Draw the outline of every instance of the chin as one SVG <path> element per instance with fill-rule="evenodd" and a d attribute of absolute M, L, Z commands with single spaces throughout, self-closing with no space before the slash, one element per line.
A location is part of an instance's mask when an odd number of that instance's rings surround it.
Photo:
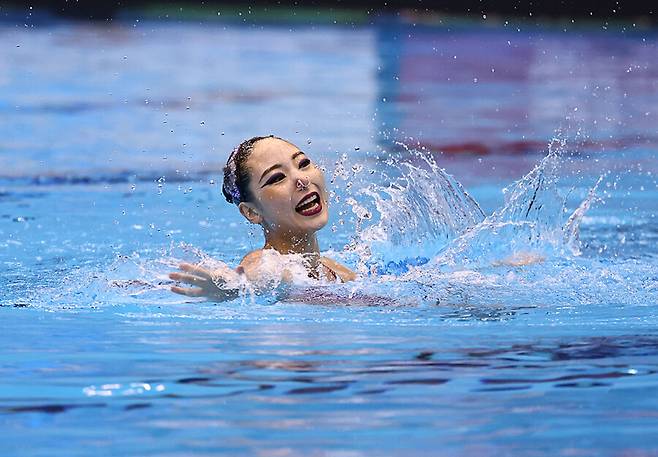
<path fill-rule="evenodd" d="M 315 232 L 320 230 L 327 225 L 328 221 L 328 214 L 324 209 L 321 214 L 319 214 L 312 219 L 309 219 L 301 221 L 300 227 L 305 231 L 311 232 Z"/>
<path fill-rule="evenodd" d="M 324 216 L 320 222 L 319 220 L 317 224 L 314 224 L 314 230 L 317 231 L 321 230 L 323 228 L 327 225 L 328 221 L 328 217 Z"/>

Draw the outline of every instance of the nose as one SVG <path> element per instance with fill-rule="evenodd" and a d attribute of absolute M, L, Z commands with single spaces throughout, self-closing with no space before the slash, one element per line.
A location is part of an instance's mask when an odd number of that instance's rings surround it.
<path fill-rule="evenodd" d="M 308 177 L 303 177 L 305 178 L 298 178 L 296 184 L 296 186 L 298 190 L 305 190 L 309 187 L 310 183 L 310 181 Z"/>

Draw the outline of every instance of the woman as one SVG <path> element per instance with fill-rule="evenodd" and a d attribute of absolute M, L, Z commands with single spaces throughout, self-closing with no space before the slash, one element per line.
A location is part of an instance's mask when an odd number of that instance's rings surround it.
<path fill-rule="evenodd" d="M 328 223 L 328 201 L 323 173 L 298 147 L 280 138 L 271 135 L 266 137 L 255 137 L 241 143 L 230 156 L 224 171 L 223 193 L 229 203 L 236 204 L 241 214 L 250 222 L 261 226 L 265 237 L 264 247 L 246 255 L 235 270 L 220 262 L 211 269 L 184 263 L 180 265 L 181 272 L 170 273 L 170 278 L 194 287 L 172 286 L 171 291 L 188 296 L 224 300 L 236 297 L 241 284 L 245 283 L 257 291 L 266 289 L 273 284 L 290 283 L 301 271 L 304 276 L 314 279 L 345 282 L 355 279 L 356 274 L 344 265 L 320 255 L 316 232 Z"/>

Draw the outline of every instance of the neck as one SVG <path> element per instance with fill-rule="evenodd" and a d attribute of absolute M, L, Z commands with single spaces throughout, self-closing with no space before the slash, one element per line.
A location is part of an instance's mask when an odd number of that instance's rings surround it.
<path fill-rule="evenodd" d="M 312 254 L 319 255 L 319 246 L 315 232 L 296 235 L 275 233 L 267 230 L 265 232 L 265 249 L 273 249 L 282 254 Z"/>

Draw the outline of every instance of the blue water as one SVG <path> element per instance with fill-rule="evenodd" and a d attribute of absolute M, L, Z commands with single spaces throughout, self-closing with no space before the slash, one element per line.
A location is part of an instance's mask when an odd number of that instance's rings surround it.
<path fill-rule="evenodd" d="M 635 25 L 605 29 L 496 23 L 422 26 L 401 18 L 360 26 L 251 25 L 123 20 L 110 25 L 51 22 L 28 28 L 0 22 L 0 259 L 1 264 L 0 413 L 2 455 L 115 455 L 512 455 L 658 455 L 658 219 L 658 112 L 658 34 Z M 167 272 L 179 261 L 213 257 L 232 264 L 262 243 L 259 231 L 246 225 L 220 194 L 221 167 L 232 147 L 247 136 L 272 132 L 292 140 L 323 165 L 334 192 L 330 225 L 319 234 L 322 248 L 361 272 L 363 280 L 343 285 L 318 285 L 291 295 L 246 296 L 224 304 L 190 300 L 168 292 Z M 530 253 L 541 262 L 514 267 L 513 258 Z"/>

